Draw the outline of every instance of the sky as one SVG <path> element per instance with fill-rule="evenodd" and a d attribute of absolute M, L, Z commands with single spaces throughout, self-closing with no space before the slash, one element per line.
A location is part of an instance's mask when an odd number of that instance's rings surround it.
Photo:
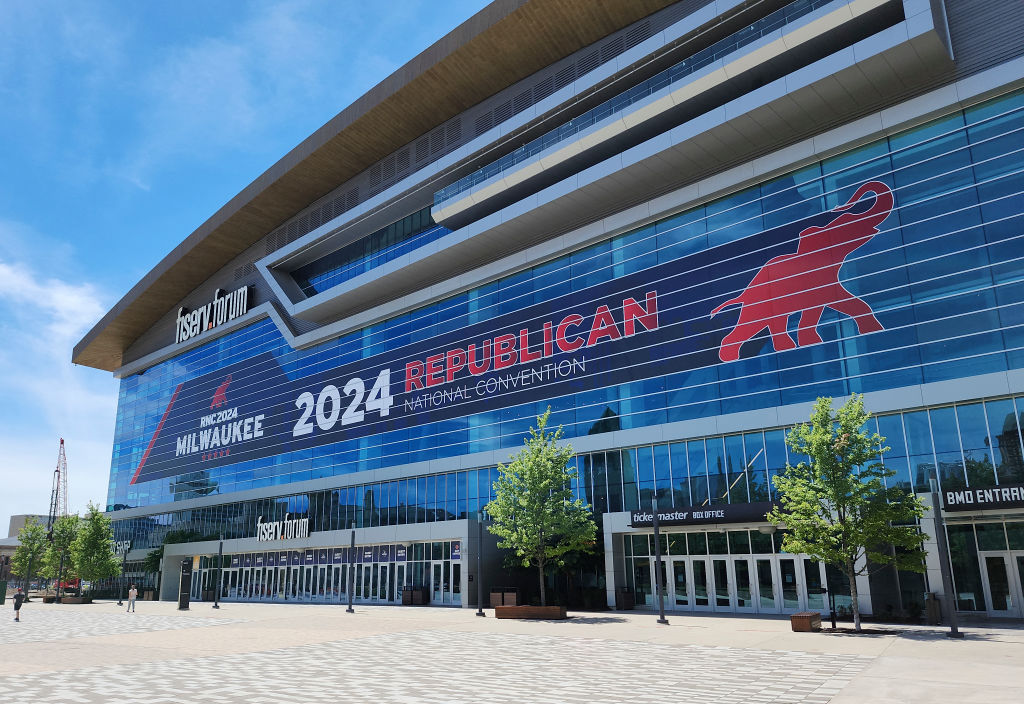
<path fill-rule="evenodd" d="M 171 249 L 273 163 L 370 88 L 485 5 L 484 0 L 393 0 L 379 4 L 348 0 L 296 0 L 236 2 L 181 0 L 171 3 L 89 0 L 80 4 L 45 0 L 0 1 L 0 482 L 0 537 L 5 536 L 10 514 L 47 513 L 60 438 L 66 441 L 70 510 L 81 512 L 89 501 L 105 506 L 118 383 L 110 373 L 71 364 L 72 348 L 102 315 Z"/>

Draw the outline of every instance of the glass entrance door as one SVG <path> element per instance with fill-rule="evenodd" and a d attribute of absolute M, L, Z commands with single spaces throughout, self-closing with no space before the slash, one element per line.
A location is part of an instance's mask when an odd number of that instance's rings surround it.
<path fill-rule="evenodd" d="M 709 590 L 709 579 L 708 560 L 705 558 L 694 558 L 692 561 L 692 573 L 693 607 L 696 610 L 711 610 L 713 607 L 712 596 Z"/>
<path fill-rule="evenodd" d="M 687 565 L 687 560 L 671 560 L 671 580 L 670 584 L 671 604 L 676 609 L 686 610 L 692 608 L 692 600 L 689 590 L 689 583 Z"/>
<path fill-rule="evenodd" d="M 442 563 L 436 562 L 432 564 L 432 602 L 438 604 L 443 603 L 443 591 L 442 568 Z"/>
<path fill-rule="evenodd" d="M 800 597 L 800 588 L 798 580 L 796 558 L 779 558 L 778 562 L 779 568 L 779 581 L 781 589 L 781 606 L 783 612 L 794 612 L 801 610 Z"/>
<path fill-rule="evenodd" d="M 752 559 L 745 557 L 734 557 L 731 564 L 732 568 L 733 588 L 732 601 L 734 610 L 738 612 L 746 612 L 751 613 L 755 611 L 755 589 L 752 577 Z"/>
<path fill-rule="evenodd" d="M 379 574 L 379 578 L 377 582 L 377 587 L 376 600 L 380 602 L 386 602 L 390 601 L 388 594 L 389 580 L 393 579 L 393 575 L 390 574 L 389 564 L 383 563 L 378 566 Z"/>
<path fill-rule="evenodd" d="M 396 577 L 395 581 L 396 585 L 395 594 L 395 600 L 400 603 L 402 598 L 402 588 L 405 584 L 406 564 L 399 564 L 395 566 L 396 573 Z"/>
<path fill-rule="evenodd" d="M 1011 617 L 1018 618 L 1022 616 L 1022 602 L 1024 598 L 1022 594 L 1022 576 L 1024 576 L 1024 552 L 1017 551 L 1011 552 L 1002 551 L 996 552 L 983 551 L 979 553 L 982 569 L 983 582 L 986 598 L 988 615 L 992 617 Z"/>
<path fill-rule="evenodd" d="M 772 559 L 758 558 L 756 562 L 757 597 L 757 610 L 762 613 L 777 613 L 781 611 L 776 586 L 777 582 Z"/>

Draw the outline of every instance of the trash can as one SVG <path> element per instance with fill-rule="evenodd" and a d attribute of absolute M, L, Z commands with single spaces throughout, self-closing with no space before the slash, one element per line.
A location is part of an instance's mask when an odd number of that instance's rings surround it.
<path fill-rule="evenodd" d="M 793 632 L 814 632 L 821 630 L 821 616 L 820 612 L 812 612 L 808 611 L 795 613 L 791 615 L 791 627 Z"/>
<path fill-rule="evenodd" d="M 940 624 L 942 620 L 941 603 L 936 593 L 932 592 L 926 592 L 924 596 L 925 600 L 925 616 L 927 625 L 936 625 Z"/>
<path fill-rule="evenodd" d="M 490 607 L 493 608 L 497 606 L 516 606 L 519 602 L 518 588 L 512 587 L 493 587 L 490 591 Z"/>
<path fill-rule="evenodd" d="M 632 589 L 628 587 L 621 587 L 616 589 L 615 598 L 616 610 L 633 610 L 635 607 L 635 598 Z"/>

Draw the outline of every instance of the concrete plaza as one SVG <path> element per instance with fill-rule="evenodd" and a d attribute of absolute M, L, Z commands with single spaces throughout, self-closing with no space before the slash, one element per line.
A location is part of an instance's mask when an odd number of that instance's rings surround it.
<path fill-rule="evenodd" d="M 182 613 L 171 603 L 140 602 L 138 613 L 127 614 L 112 601 L 85 605 L 45 605 L 35 601 L 24 606 L 22 623 L 14 623 L 9 608 L 0 624 L 0 690 L 7 701 L 88 702 L 322 702 L 333 701 L 416 702 L 534 702 L 713 701 L 719 704 L 750 702 L 1019 702 L 1024 665 L 1024 629 L 999 625 L 968 626 L 965 641 L 948 640 L 941 629 L 893 626 L 886 635 L 793 634 L 785 618 L 670 614 L 671 626 L 656 625 L 654 615 L 636 612 L 578 613 L 566 622 L 526 622 L 478 618 L 473 610 L 358 606 L 354 615 L 335 605 L 224 604 L 219 611 L 201 603 Z"/>

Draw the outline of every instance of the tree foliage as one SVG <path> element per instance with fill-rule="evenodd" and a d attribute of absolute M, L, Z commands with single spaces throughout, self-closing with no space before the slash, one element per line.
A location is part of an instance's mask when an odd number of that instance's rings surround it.
<path fill-rule="evenodd" d="M 550 408 L 537 421 L 523 447 L 507 465 L 498 465 L 499 475 L 495 485 L 495 499 L 484 508 L 494 520 L 488 530 L 500 538 L 497 546 L 511 550 L 523 566 L 535 566 L 538 570 L 541 604 L 546 605 L 544 574 L 546 566 L 561 566 L 570 553 L 592 548 L 597 530 L 588 505 L 572 496 L 571 485 L 578 475 L 574 465 L 569 465 L 574 453 L 571 445 L 558 446 L 563 432 L 561 426 L 553 433 L 547 431 Z"/>
<path fill-rule="evenodd" d="M 77 514 L 58 517 L 53 525 L 51 533 L 52 538 L 45 552 L 40 573 L 50 579 L 57 579 L 59 575 L 63 581 L 75 578 L 77 575 L 71 550 L 77 536 L 80 520 Z M 61 569 L 61 558 L 63 554 L 63 572 L 58 575 Z"/>
<path fill-rule="evenodd" d="M 878 461 L 881 454 L 889 450 L 881 436 L 864 430 L 871 415 L 864 409 L 863 396 L 854 395 L 834 413 L 831 398 L 819 398 L 815 403 L 808 423 L 797 426 L 787 435 L 786 442 L 796 455 L 806 455 L 810 461 L 787 467 L 785 473 L 772 479 L 781 504 L 768 515 L 768 520 L 787 526 L 782 548 L 789 553 L 804 553 L 844 571 L 850 582 L 855 626 L 859 631 L 860 623 L 856 576 L 867 574 L 870 565 L 872 569 L 890 565 L 901 570 L 924 572 L 924 551 L 922 546 L 927 537 L 920 532 L 917 523 L 925 508 L 915 495 L 896 487 L 886 487 L 884 480 L 895 475 Z"/>
<path fill-rule="evenodd" d="M 115 554 L 113 548 L 113 532 L 110 519 L 90 502 L 86 514 L 81 520 L 78 534 L 72 546 L 72 556 L 80 578 L 91 582 L 120 575 L 121 561 Z"/>
<path fill-rule="evenodd" d="M 47 544 L 47 532 L 44 526 L 33 518 L 28 518 L 18 535 L 19 545 L 16 549 L 11 559 L 11 571 L 23 579 L 26 594 L 33 573 L 38 572 Z"/>

